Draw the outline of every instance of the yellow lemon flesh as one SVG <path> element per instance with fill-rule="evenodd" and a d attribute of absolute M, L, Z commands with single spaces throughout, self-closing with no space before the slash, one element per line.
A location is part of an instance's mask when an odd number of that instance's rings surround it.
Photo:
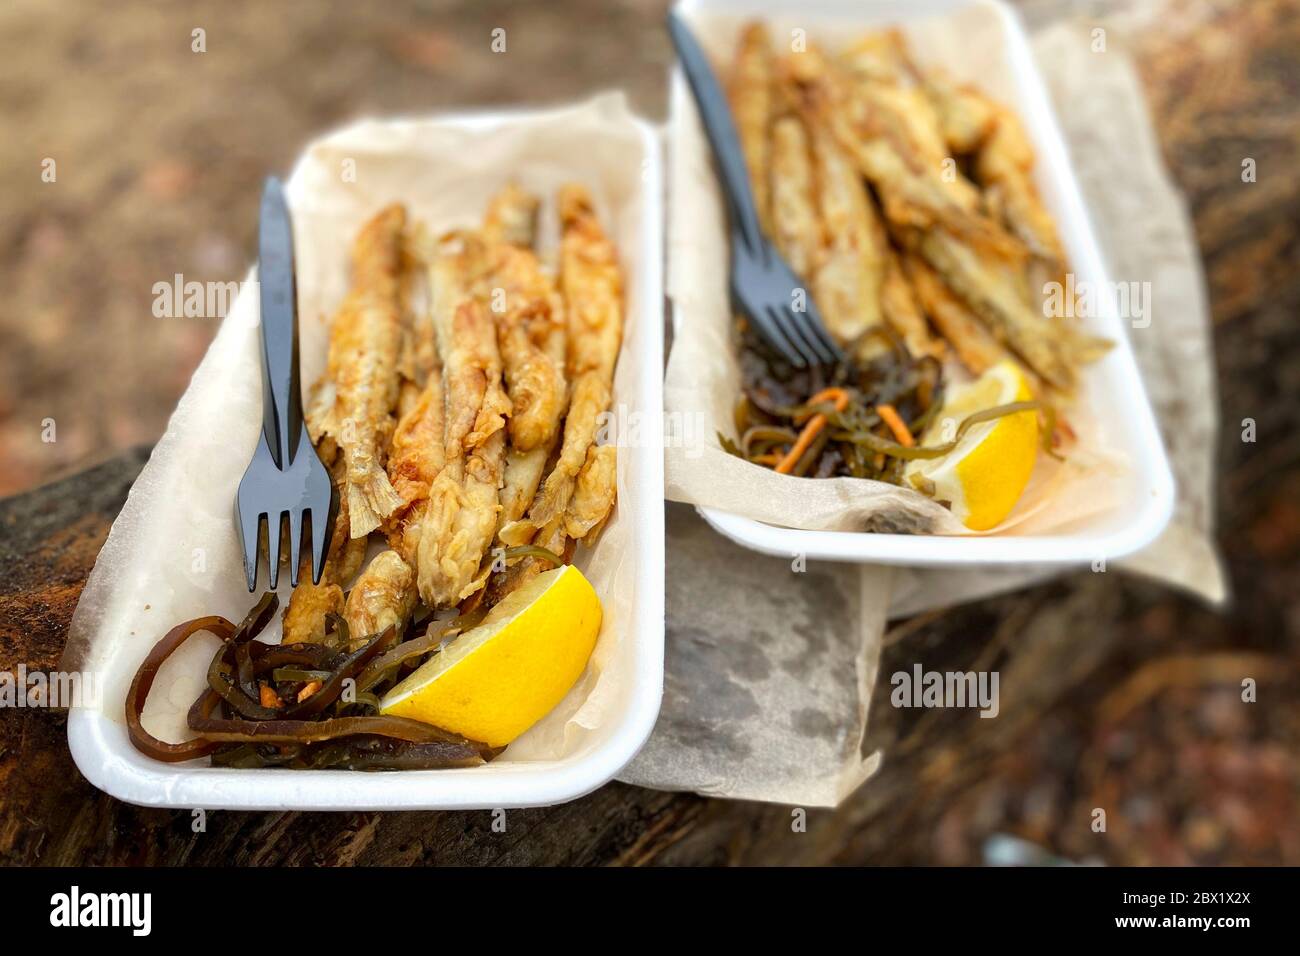
<path fill-rule="evenodd" d="M 379 712 L 416 719 L 495 747 L 509 744 L 556 706 L 579 679 L 595 646 L 602 619 L 602 607 L 593 587 L 576 567 L 565 566 L 544 572 L 500 601 L 477 627 L 467 630 L 384 696 Z"/>
<path fill-rule="evenodd" d="M 935 500 L 950 501 L 953 514 L 969 528 L 982 531 L 995 527 L 1008 516 L 1026 487 L 1036 462 L 1039 440 L 1038 414 L 1030 409 L 970 427 L 952 452 L 938 459 L 910 461 L 904 472 L 904 485 L 914 486 L 913 475 L 932 483 Z M 1013 361 L 1005 360 L 990 368 L 972 383 L 951 387 L 940 412 L 921 438 L 921 445 L 938 445 L 952 440 L 960 423 L 970 414 L 1000 405 L 1029 400 L 1034 396 L 1023 373 Z"/>

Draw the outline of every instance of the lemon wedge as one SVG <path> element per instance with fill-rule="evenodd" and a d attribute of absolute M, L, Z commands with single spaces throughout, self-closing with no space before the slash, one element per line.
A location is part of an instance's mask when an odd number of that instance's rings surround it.
<path fill-rule="evenodd" d="M 953 514 L 971 530 L 989 530 L 1003 521 L 1015 506 L 1030 479 L 1038 453 L 1039 429 L 1037 412 L 1028 410 L 971 426 L 951 453 L 937 459 L 910 461 L 904 472 L 904 485 L 925 486 L 935 499 L 950 502 Z M 952 441 L 961 422 L 970 414 L 1000 405 L 1033 399 L 1032 391 L 1022 370 L 1013 361 L 1005 360 L 987 369 L 979 378 L 967 384 L 950 387 L 941 410 L 921 437 L 921 445 L 936 445 Z"/>
<path fill-rule="evenodd" d="M 420 720 L 494 747 L 509 744 L 556 706 L 579 679 L 594 648 L 602 621 L 602 605 L 593 587 L 578 569 L 567 565 L 544 572 L 500 601 L 478 626 L 463 633 L 395 687 L 382 699 L 379 712 Z"/>

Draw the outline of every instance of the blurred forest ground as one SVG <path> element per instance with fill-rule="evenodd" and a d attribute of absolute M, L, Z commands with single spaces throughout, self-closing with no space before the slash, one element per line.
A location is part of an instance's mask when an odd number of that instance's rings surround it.
<path fill-rule="evenodd" d="M 155 442 L 219 323 L 213 318 L 154 318 L 152 286 L 177 274 L 198 282 L 241 280 L 253 257 L 260 183 L 269 172 L 287 172 L 302 146 L 314 136 L 364 115 L 429 112 L 468 106 L 555 102 L 622 85 L 646 115 L 662 116 L 669 51 L 661 28 L 664 6 L 656 0 L 626 3 L 567 0 L 563 3 L 303 2 L 94 3 L 87 0 L 9 0 L 0 7 L 0 107 L 8 128 L 0 147 L 0 287 L 0 495 L 13 493 L 90 465 L 132 445 Z M 489 45 L 495 27 L 507 29 L 507 52 L 493 54 Z M 205 30 L 206 53 L 192 52 L 192 30 Z M 42 162 L 55 159 L 56 182 L 42 182 Z M 44 441 L 47 419 L 55 420 L 54 442 Z"/>
<path fill-rule="evenodd" d="M 241 279 L 251 259 L 261 177 L 287 169 L 306 140 L 355 117 L 491 105 L 547 103 L 620 86 L 645 116 L 663 117 L 670 52 L 662 27 L 664 0 L 535 2 L 208 2 L 186 3 L 10 0 L 0 7 L 0 103 L 9 131 L 0 144 L 0 287 L 0 495 L 18 492 L 157 438 L 215 330 L 216 320 L 152 316 L 153 284 L 178 274 L 197 281 Z M 1051 711 L 1014 755 L 990 765 L 982 782 L 948 808 L 937 832 L 899 832 L 887 862 L 979 862 L 993 834 L 1014 834 L 1066 857 L 1121 863 L 1300 863 L 1300 708 L 1296 705 L 1300 640 L 1300 371 L 1294 346 L 1300 298 L 1300 0 L 1023 1 L 1019 4 L 1031 25 L 1071 11 L 1084 16 L 1141 6 L 1149 27 L 1133 41 L 1170 172 L 1187 193 L 1207 267 L 1222 390 L 1220 535 L 1238 600 L 1228 617 L 1212 614 L 1158 589 L 1142 589 L 1128 654 L 1110 661 Z M 1098 805 L 1122 805 L 1127 831 L 1099 847 L 1077 836 L 1079 815 Z M 1235 706 L 1239 652 L 1261 654 L 1267 665 L 1257 707 Z M 1241 155 L 1258 159 L 1261 181 L 1244 192 L 1239 179 Z M 1243 446 L 1236 425 L 1246 415 L 1260 418 L 1259 443 Z M 489 51 L 495 27 L 507 28 L 507 54 Z M 41 182 L 46 157 L 57 161 L 57 181 Z M 885 862 L 845 847 L 844 862 Z M 206 31 L 206 53 L 191 52 L 195 28 Z M 55 420 L 56 442 L 41 441 L 47 418 Z"/>

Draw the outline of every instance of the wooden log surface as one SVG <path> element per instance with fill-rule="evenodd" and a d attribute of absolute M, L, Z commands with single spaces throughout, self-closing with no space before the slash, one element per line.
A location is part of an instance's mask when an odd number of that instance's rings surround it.
<path fill-rule="evenodd" d="M 1113 574 L 1074 573 L 1042 587 L 913 619 L 890 630 L 880 678 L 919 661 L 928 669 L 998 668 L 1006 689 L 1000 719 L 982 722 L 970 711 L 898 711 L 877 693 L 867 743 L 887 753 L 881 772 L 836 811 L 809 811 L 806 832 L 797 832 L 790 808 L 658 792 L 614 784 L 564 806 L 509 812 L 505 833 L 494 832 L 490 813 L 207 813 L 205 832 L 194 833 L 190 812 L 129 807 L 95 790 L 77 773 L 66 748 L 66 715 L 44 708 L 0 711 L 0 862 L 8 864 L 682 864 L 979 862 L 993 834 L 1013 834 L 1067 857 L 1121 863 L 1300 863 L 1300 684 L 1296 664 L 1300 646 L 1300 311 L 1300 106 L 1295 98 L 1300 4 L 1258 1 L 1200 13 L 1184 31 L 1146 36 L 1139 61 L 1170 171 L 1189 197 L 1206 266 L 1214 318 L 1223 427 L 1219 447 L 1219 532 L 1236 599 L 1228 613 L 1215 613 L 1147 583 Z M 0 669 L 53 669 L 86 574 L 147 453 L 139 450 L 47 487 L 0 501 Z M 1259 679 L 1259 702 L 1252 708 L 1231 707 L 1244 672 Z M 1241 157 L 1257 160 L 1259 182 L 1242 188 Z M 1255 419 L 1258 441 L 1244 444 L 1238 422 Z M 1090 827 L 1098 807 L 1108 809 L 1107 833 Z M 669 523 L 695 520 L 688 510 L 669 506 Z"/>

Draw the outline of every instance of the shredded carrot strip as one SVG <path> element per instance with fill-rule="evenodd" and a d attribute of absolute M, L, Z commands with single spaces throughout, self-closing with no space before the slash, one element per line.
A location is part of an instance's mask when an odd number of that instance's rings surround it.
<path fill-rule="evenodd" d="M 259 682 L 259 703 L 264 707 L 277 709 L 281 707 L 282 703 L 272 687 L 263 682 Z"/>
<path fill-rule="evenodd" d="M 776 466 L 780 461 L 782 457 L 775 453 L 768 453 L 754 457 L 750 460 L 754 463 Z"/>
<path fill-rule="evenodd" d="M 836 411 L 843 411 L 847 406 L 850 396 L 847 390 L 837 387 L 829 387 L 817 393 L 809 399 L 807 404 L 814 404 L 833 399 Z"/>
<path fill-rule="evenodd" d="M 780 460 L 775 469 L 778 473 L 790 474 L 816 437 L 825 426 L 827 420 L 825 415 L 818 413 L 808 420 L 790 451 Z M 823 390 L 810 398 L 807 404 L 815 404 L 829 399 L 833 400 L 836 411 L 843 411 L 847 406 L 850 394 L 842 388 L 831 387 Z"/>
<path fill-rule="evenodd" d="M 313 680 L 302 687 L 297 696 L 297 702 L 301 703 L 318 691 L 323 685 L 321 680 Z"/>
<path fill-rule="evenodd" d="M 898 443 L 906 447 L 914 447 L 915 439 L 894 407 L 889 404 L 881 404 L 875 407 L 877 412 L 890 429 Z"/>

